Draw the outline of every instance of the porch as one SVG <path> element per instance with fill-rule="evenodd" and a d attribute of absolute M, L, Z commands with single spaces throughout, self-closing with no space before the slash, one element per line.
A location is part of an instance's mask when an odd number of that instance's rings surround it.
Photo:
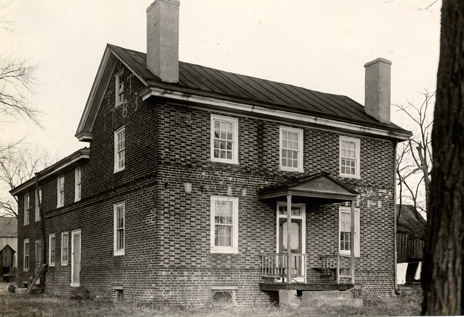
<path fill-rule="evenodd" d="M 262 189 L 259 193 L 260 199 L 264 200 L 271 199 L 276 201 L 277 207 L 277 247 L 275 253 L 260 254 L 262 283 L 260 281 L 260 290 L 265 291 L 296 290 L 301 291 L 345 291 L 355 286 L 355 260 L 354 247 L 355 225 L 355 213 L 354 206 L 358 193 L 353 189 L 325 173 L 320 173 L 314 175 L 293 179 L 285 183 Z M 328 243 L 327 248 L 327 253 L 323 255 L 313 255 L 310 248 L 306 249 L 305 236 L 305 204 L 295 204 L 294 201 L 318 202 L 322 201 L 326 204 L 345 202 L 351 202 L 350 207 L 346 208 L 349 213 L 347 223 L 349 228 L 341 235 L 339 245 L 343 244 L 349 246 L 344 250 L 333 250 Z M 320 280 L 308 279 L 308 273 L 319 274 Z M 307 260 L 311 255 L 311 261 Z"/>

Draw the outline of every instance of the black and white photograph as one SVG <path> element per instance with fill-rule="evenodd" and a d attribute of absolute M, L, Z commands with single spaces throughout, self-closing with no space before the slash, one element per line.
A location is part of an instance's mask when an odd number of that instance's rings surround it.
<path fill-rule="evenodd" d="M 464 3 L 459 0 L 136 0 L 0 0 L 0 316 L 195 316 L 375 316 L 464 315 L 462 284 L 464 185 Z"/>

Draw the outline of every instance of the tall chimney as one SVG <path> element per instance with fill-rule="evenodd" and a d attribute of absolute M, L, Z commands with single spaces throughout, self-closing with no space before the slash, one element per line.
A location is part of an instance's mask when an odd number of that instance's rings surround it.
<path fill-rule="evenodd" d="M 379 121 L 385 123 L 390 123 L 391 92 L 391 61 L 383 58 L 378 58 L 365 64 L 365 112 Z"/>
<path fill-rule="evenodd" d="M 147 68 L 164 82 L 177 83 L 179 79 L 179 59 L 178 55 L 179 27 L 179 6 L 180 4 L 178 0 L 155 0 L 147 9 Z"/>

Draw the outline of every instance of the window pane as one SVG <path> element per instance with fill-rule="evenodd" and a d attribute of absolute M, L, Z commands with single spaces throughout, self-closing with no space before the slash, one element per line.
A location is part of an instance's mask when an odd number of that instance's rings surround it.
<path fill-rule="evenodd" d="M 215 245 L 218 246 L 232 246 L 232 226 L 222 225 L 216 225 L 215 230 Z"/>

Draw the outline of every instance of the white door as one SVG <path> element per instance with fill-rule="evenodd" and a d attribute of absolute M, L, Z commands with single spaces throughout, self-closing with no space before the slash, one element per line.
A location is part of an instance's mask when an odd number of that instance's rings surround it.
<path fill-rule="evenodd" d="M 74 230 L 76 231 L 72 231 L 72 242 L 71 246 L 72 250 L 71 267 L 71 286 L 75 287 L 79 287 L 80 285 L 81 258 L 81 231 L 79 230 Z"/>
<path fill-rule="evenodd" d="M 42 265 L 42 255 L 41 242 L 40 240 L 36 240 L 35 243 L 35 273 L 36 275 L 39 270 Z M 40 278 L 36 280 L 36 285 L 40 284 Z"/>
<path fill-rule="evenodd" d="M 305 208 L 305 204 L 292 204 L 291 213 L 291 223 L 288 227 L 287 220 L 287 207 L 286 202 L 277 202 L 277 226 L 276 230 L 277 244 L 276 252 L 286 254 L 287 252 L 287 232 L 290 227 L 290 241 L 291 253 L 305 254 L 306 248 Z M 295 263 L 295 265 L 300 268 L 305 268 L 304 258 L 302 257 L 300 263 Z M 299 282 L 305 282 L 306 272 L 304 277 L 299 277 L 293 278 Z"/>

